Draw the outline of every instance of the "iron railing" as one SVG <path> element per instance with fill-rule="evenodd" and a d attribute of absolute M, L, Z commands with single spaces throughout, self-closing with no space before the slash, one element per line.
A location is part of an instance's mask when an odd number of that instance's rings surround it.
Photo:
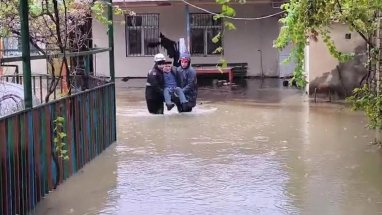
<path fill-rule="evenodd" d="M 32 94 L 39 99 L 40 103 L 45 103 L 46 95 L 50 92 L 49 87 L 53 80 L 58 82 L 57 86 L 53 90 L 53 92 L 48 101 L 55 100 L 62 97 L 67 93 L 65 80 L 63 76 L 54 76 L 42 74 L 32 74 L 31 80 L 32 82 Z M 69 77 L 71 85 L 70 87 L 71 89 L 71 93 L 76 93 L 85 90 L 93 88 L 108 83 L 108 77 L 98 77 L 90 75 L 72 75 Z M 23 85 L 23 74 L 7 75 L 0 76 L 0 85 L 2 81 L 5 82 L 17 83 L 18 84 Z"/>
<path fill-rule="evenodd" d="M 125 17 L 126 25 L 126 44 L 127 56 L 150 56 L 155 55 L 159 51 L 158 47 L 151 47 L 147 45 L 153 42 L 157 42 L 159 37 L 159 14 L 143 13 L 145 14 L 137 14 L 133 16 L 128 15 Z"/>
<path fill-rule="evenodd" d="M 23 78 L 16 77 L 23 85 L 24 92 L 23 101 L 25 109 L 21 111 L 0 118 L 0 215 L 26 214 L 50 191 L 82 167 L 116 140 L 116 121 L 114 50 L 113 25 L 108 25 L 108 32 L 109 47 L 105 49 L 95 49 L 87 51 L 72 53 L 59 53 L 47 56 L 43 55 L 30 55 L 29 42 L 29 26 L 28 19 L 29 9 L 27 0 L 20 0 L 20 19 L 22 51 L 22 56 L 8 57 L 0 59 L 1 64 L 12 62 L 23 61 Z M 101 52 L 109 52 L 110 83 L 101 82 L 102 86 L 95 86 L 100 83 L 99 79 L 87 83 L 94 88 L 83 91 L 37 106 L 32 106 L 32 89 L 31 60 L 40 59 L 84 56 L 93 55 Z M 108 9 L 108 20 L 113 24 L 112 0 L 109 0 Z M 60 150 L 56 149 L 58 137 L 65 143 Z M 57 123 L 57 119 L 63 119 L 62 126 Z M 67 153 L 65 157 L 59 155 L 65 151 Z M 59 130 L 55 129 L 59 125 Z"/>
<path fill-rule="evenodd" d="M 0 214 L 6 215 L 17 214 L 25 214 L 36 206 L 37 202 L 63 181 L 76 172 L 116 140 L 115 109 L 115 97 L 114 82 L 101 86 L 27 110 L 0 119 L 0 191 L 1 207 Z M 64 122 L 62 133 L 67 134 L 63 142 L 66 143 L 65 148 L 68 152 L 69 160 L 64 160 L 58 156 L 54 148 L 53 139 L 57 136 L 54 120 L 63 116 Z"/>
<path fill-rule="evenodd" d="M 221 19 L 214 19 L 214 15 L 203 13 L 190 13 L 191 37 L 191 54 L 196 56 L 200 55 L 204 56 L 211 55 L 215 55 L 219 54 L 214 52 L 218 47 L 222 46 L 222 40 L 220 40 L 216 43 L 212 43 L 212 38 L 216 36 L 223 29 Z"/>

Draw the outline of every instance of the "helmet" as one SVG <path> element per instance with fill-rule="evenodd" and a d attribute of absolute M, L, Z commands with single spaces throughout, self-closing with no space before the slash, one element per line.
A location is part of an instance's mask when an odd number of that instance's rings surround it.
<path fill-rule="evenodd" d="M 154 58 L 154 62 L 165 61 L 166 60 L 164 55 L 161 53 L 159 53 L 155 55 Z"/>
<path fill-rule="evenodd" d="M 184 52 L 180 54 L 180 59 L 190 59 L 191 57 L 189 53 L 188 52 Z"/>

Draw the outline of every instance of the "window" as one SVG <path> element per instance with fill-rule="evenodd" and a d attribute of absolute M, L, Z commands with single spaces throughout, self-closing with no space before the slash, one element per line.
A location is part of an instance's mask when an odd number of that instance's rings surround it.
<path fill-rule="evenodd" d="M 19 37 L 6 37 L 2 39 L 3 42 L 4 56 L 20 56 L 22 55 L 21 44 L 21 38 Z M 30 45 L 30 50 L 31 54 L 38 54 L 38 50 L 31 44 Z"/>
<path fill-rule="evenodd" d="M 159 14 L 137 14 L 134 16 L 126 16 L 126 50 L 127 56 L 152 56 L 159 52 L 159 46 L 152 47 L 147 44 L 158 42 L 159 34 Z"/>
<path fill-rule="evenodd" d="M 215 20 L 213 19 L 213 15 L 210 14 L 194 13 L 190 15 L 191 29 L 191 54 L 196 55 L 213 55 L 216 53 L 213 53 L 218 47 L 223 46 L 221 40 L 217 43 L 212 43 L 212 38 L 216 36 L 220 32 L 222 31 L 222 26 L 221 19 Z"/>

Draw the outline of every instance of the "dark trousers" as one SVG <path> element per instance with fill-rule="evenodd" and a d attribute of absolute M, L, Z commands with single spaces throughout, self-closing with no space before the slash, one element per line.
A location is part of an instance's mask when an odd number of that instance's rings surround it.
<path fill-rule="evenodd" d="M 163 101 L 153 100 L 146 100 L 148 111 L 152 114 L 163 114 L 164 110 L 164 105 Z"/>
<path fill-rule="evenodd" d="M 180 101 L 179 99 L 180 98 L 173 95 L 175 94 L 172 94 L 172 100 L 175 104 L 177 107 L 177 109 L 179 113 L 184 112 L 190 112 L 192 111 L 192 107 L 183 107 L 183 106 Z"/>

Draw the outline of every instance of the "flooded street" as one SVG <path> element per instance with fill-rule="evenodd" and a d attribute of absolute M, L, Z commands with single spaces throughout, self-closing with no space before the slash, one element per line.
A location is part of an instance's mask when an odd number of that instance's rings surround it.
<path fill-rule="evenodd" d="M 148 215 L 155 214 L 321 214 L 382 214 L 382 155 L 377 146 L 371 145 L 375 132 L 365 129 L 366 121 L 362 114 L 352 112 L 341 105 L 324 103 L 318 104 L 309 104 L 307 96 L 300 91 L 292 88 L 282 88 L 280 80 L 270 79 L 263 82 L 259 80 L 247 80 L 243 87 L 215 86 L 200 86 L 198 105 L 193 112 L 180 114 L 174 109 L 163 116 L 154 116 L 147 113 L 144 97 L 143 80 L 132 80 L 117 85 L 117 109 L 118 141 L 74 176 L 67 181 L 40 203 L 33 214 L 120 214 Z"/>

